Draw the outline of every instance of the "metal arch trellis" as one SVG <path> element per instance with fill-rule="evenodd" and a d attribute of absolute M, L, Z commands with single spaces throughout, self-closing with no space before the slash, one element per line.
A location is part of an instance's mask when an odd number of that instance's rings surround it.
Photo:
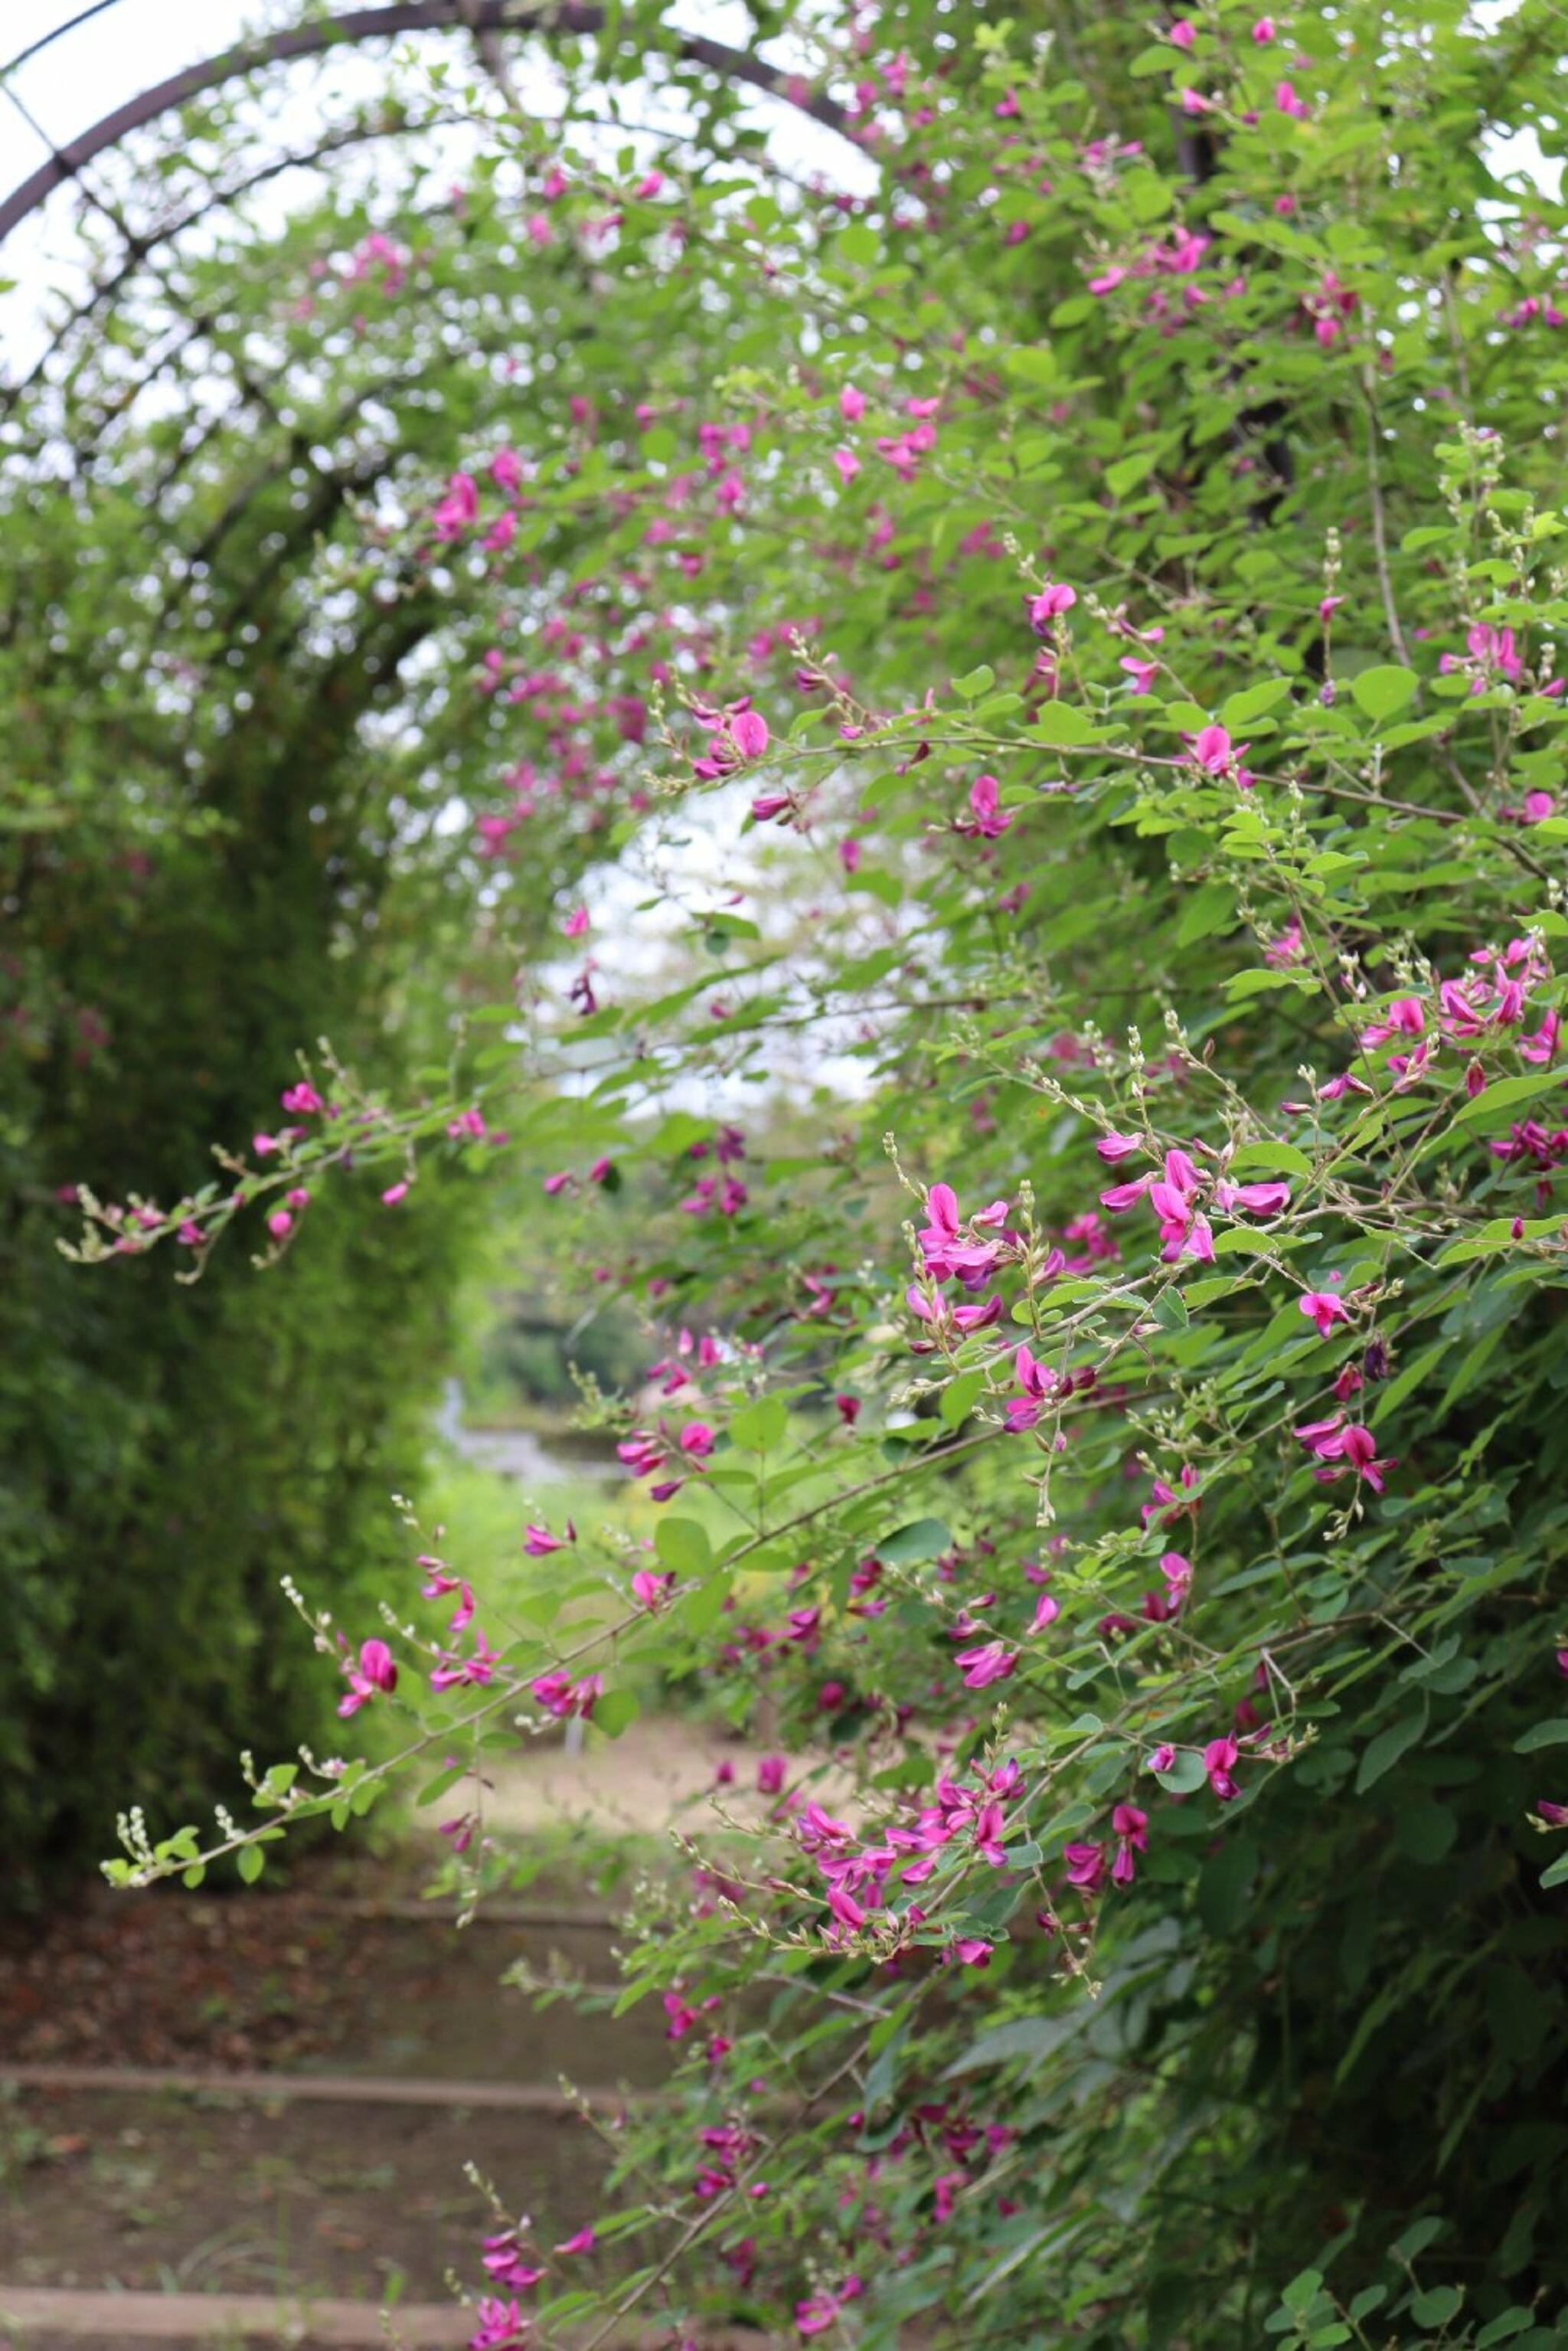
<path fill-rule="evenodd" d="M 0 203 L 0 240 L 60 186 L 74 181 L 122 241 L 121 257 L 73 308 L 26 378 L 5 393 L 0 413 L 10 413 L 70 336 L 146 266 L 173 309 L 186 318 L 190 331 L 126 389 L 125 397 L 101 417 L 103 426 L 135 402 L 143 388 L 204 340 L 224 348 L 214 319 L 191 314 L 183 297 L 152 256 L 203 216 L 295 164 L 308 168 L 352 141 L 408 134 L 431 126 L 431 118 L 400 117 L 341 131 L 306 153 L 281 157 L 160 223 L 136 230 L 87 177 L 89 165 L 131 133 L 194 98 L 277 64 L 419 30 L 468 33 L 475 40 L 486 70 L 514 107 L 517 98 L 498 52 L 498 35 L 589 37 L 606 30 L 613 12 L 589 0 L 551 0 L 549 5 L 517 5 L 517 0 L 407 0 L 328 16 L 240 44 L 185 69 L 131 99 L 72 141 L 55 146 L 5 78 L 64 36 L 119 4 L 117 0 L 94 0 L 94 4 L 55 27 L 0 68 L 0 88 L 52 150 L 49 160 Z M 762 59 L 700 35 L 677 34 L 667 49 L 732 83 L 749 85 L 840 133 L 847 127 L 843 110 L 825 93 L 810 91 Z M 299 434 L 288 431 L 272 403 L 274 382 L 256 381 L 248 366 L 228 352 L 241 402 L 268 416 L 333 493 L 346 486 L 320 466 Z M 216 419 L 195 444 L 199 449 L 221 426 Z"/>
<path fill-rule="evenodd" d="M 0 242 L 57 188 L 76 178 L 95 158 L 161 114 L 270 65 L 328 52 L 333 47 L 424 30 L 589 37 L 606 31 L 612 11 L 590 0 L 554 0 L 545 7 L 518 7 L 514 0 L 393 0 L 393 5 L 357 9 L 279 31 L 188 68 L 132 99 L 52 152 L 47 161 L 0 201 Z M 678 34 L 671 45 L 674 54 L 730 81 L 745 83 L 804 112 L 832 130 L 844 129 L 843 109 L 824 93 L 800 90 L 785 74 L 761 58 L 699 35 Z M 47 44 L 41 41 L 13 62 L 7 71 Z M 71 28 L 62 25 L 49 39 Z"/>

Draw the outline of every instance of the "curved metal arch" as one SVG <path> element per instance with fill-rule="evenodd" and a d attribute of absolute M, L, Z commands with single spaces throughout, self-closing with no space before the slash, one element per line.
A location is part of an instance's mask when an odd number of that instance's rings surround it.
<path fill-rule="evenodd" d="M 8 414 L 34 387 L 76 330 L 123 288 L 153 249 L 171 243 L 213 212 L 241 203 L 247 193 L 292 170 L 312 170 L 323 164 L 329 157 L 382 137 L 401 136 L 460 123 L 465 117 L 440 110 L 430 114 L 393 124 L 356 122 L 327 135 L 312 148 L 285 151 L 237 181 L 209 184 L 198 203 L 140 233 L 109 276 L 95 281 L 68 312 L 29 371 L 10 387 L 0 386 L 0 419 Z"/>
<path fill-rule="evenodd" d="M 553 0 L 544 8 L 519 11 L 511 0 L 394 0 L 394 5 L 356 9 L 242 45 L 169 78 L 110 112 L 88 131 L 57 149 L 47 161 L 0 202 L 0 242 L 51 193 L 117 141 L 172 108 L 271 64 L 324 53 L 337 47 L 423 30 L 450 30 L 473 34 L 523 33 L 589 36 L 604 30 L 611 11 L 591 0 Z M 702 36 L 682 34 L 674 44 L 677 55 L 727 79 L 748 84 L 841 132 L 846 120 L 841 108 L 822 94 L 797 95 L 784 75 L 764 61 Z"/>

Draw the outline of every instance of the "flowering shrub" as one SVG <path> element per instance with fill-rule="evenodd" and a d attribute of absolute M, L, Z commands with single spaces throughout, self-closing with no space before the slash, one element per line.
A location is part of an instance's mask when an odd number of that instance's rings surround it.
<path fill-rule="evenodd" d="M 653 1401 L 601 1404 L 663 1515 L 651 1551 L 565 1527 L 528 1531 L 559 1572 L 549 1610 L 515 1635 L 487 1619 L 481 1562 L 423 1556 L 372 1624 L 340 1627 L 299 1596 L 345 1719 L 396 1718 L 393 1760 L 286 1760 L 254 1776 L 259 1823 L 161 1837 L 128 1818 L 117 1882 L 261 1864 L 295 1820 L 350 1817 L 423 1760 L 467 1900 L 501 1870 L 483 1834 L 485 1762 L 557 1718 L 626 1729 L 632 1656 L 696 1675 L 737 1723 L 768 1698 L 779 1752 L 691 1824 L 680 1885 L 639 1897 L 623 1999 L 664 2001 L 683 2095 L 625 2126 L 614 2210 L 550 2249 L 503 2209 L 476 2262 L 475 2345 L 504 2346 L 652 2311 L 675 2343 L 716 2309 L 836 2341 L 1542 2345 L 1560 2341 L 1563 2153 L 1564 1499 L 1550 1442 L 1562 1419 L 1563 778 L 1556 200 L 1501 170 L 1496 134 L 1548 122 L 1547 33 L 1528 9 L 1493 31 L 1397 5 L 1274 19 L 1222 1 L 1153 33 L 1105 14 L 976 30 L 923 5 L 841 25 L 795 94 L 831 100 L 862 178 L 790 193 L 755 159 L 699 173 L 687 143 L 607 164 L 497 120 L 523 193 L 467 201 L 422 258 L 398 223 L 331 277 L 404 310 L 516 235 L 627 323 L 491 402 L 398 514 L 368 517 L 358 586 L 444 600 L 447 691 L 471 709 L 476 845 L 497 900 L 551 883 L 571 962 L 506 1005 L 462 1094 L 408 1111 L 313 1067 L 243 1175 L 178 1203 L 93 1204 L 82 1254 L 210 1253 L 237 1219 L 270 1259 L 311 1244 L 294 1199 L 369 1165 L 389 1218 L 426 1214 L 425 1170 L 495 1129 L 491 1084 L 515 1093 L 496 1159 L 530 1171 L 538 1248 L 646 1312 Z M 625 887 L 599 916 L 582 873 L 612 858 L 656 883 L 686 968 L 653 994 L 625 969 Z M 596 2244 L 617 2255 L 608 2288 L 573 2267 Z"/>

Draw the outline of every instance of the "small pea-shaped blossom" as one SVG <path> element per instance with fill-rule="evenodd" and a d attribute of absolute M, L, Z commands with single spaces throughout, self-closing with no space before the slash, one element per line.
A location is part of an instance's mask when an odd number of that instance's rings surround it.
<path fill-rule="evenodd" d="M 1343 1301 L 1333 1292 L 1325 1290 L 1307 1290 L 1297 1301 L 1299 1311 L 1312 1322 L 1320 1336 L 1326 1341 L 1331 1337 L 1336 1323 L 1350 1321 L 1350 1311 Z"/>
<path fill-rule="evenodd" d="M 1234 1214 L 1239 1211 L 1263 1216 L 1278 1215 L 1290 1206 L 1291 1196 L 1290 1186 L 1281 1180 L 1239 1185 L 1223 1178 L 1217 1183 L 1215 1189 L 1216 1205 L 1224 1213 Z"/>
<path fill-rule="evenodd" d="M 1233 1775 L 1234 1768 L 1239 1759 L 1239 1750 L 1235 1738 L 1226 1735 L 1207 1743 L 1203 1755 L 1204 1769 L 1214 1794 L 1222 1802 L 1231 1801 L 1240 1793 L 1239 1787 Z"/>
<path fill-rule="evenodd" d="M 350 1718 L 379 1691 L 390 1693 L 397 1687 L 398 1670 L 387 1643 L 372 1636 L 362 1643 L 356 1662 L 345 1660 L 343 1667 L 350 1687 L 336 1709 L 340 1718 Z"/>
<path fill-rule="evenodd" d="M 968 795 L 969 817 L 955 820 L 953 830 L 967 836 L 991 839 L 999 838 L 1009 831 L 1013 821 L 1013 813 L 999 807 L 999 782 L 992 774 L 983 773 L 974 780 Z"/>
<path fill-rule="evenodd" d="M 1335 1466 L 1314 1469 L 1313 1476 L 1321 1482 L 1331 1482 L 1350 1472 L 1380 1494 L 1385 1490 L 1383 1473 L 1397 1465 L 1395 1458 L 1376 1458 L 1376 1442 L 1371 1431 L 1363 1425 L 1345 1421 L 1343 1414 L 1336 1414 L 1325 1421 L 1298 1426 L 1293 1432 L 1301 1443 L 1321 1461 Z"/>
<path fill-rule="evenodd" d="M 1003 1253 L 1002 1240 L 965 1241 L 956 1193 L 950 1186 L 940 1182 L 929 1187 L 926 1203 L 929 1224 L 916 1234 L 925 1270 L 937 1283 L 955 1278 L 968 1290 L 979 1289 Z M 994 1229 L 1003 1226 L 1009 1208 L 1006 1201 L 997 1201 L 967 1220 L 971 1227 Z"/>
<path fill-rule="evenodd" d="M 1078 1842 L 1066 1844 L 1063 1855 L 1068 1882 L 1086 1893 L 1097 1892 L 1103 1884 L 1105 1874 L 1105 1855 L 1102 1844 Z"/>
<path fill-rule="evenodd" d="M 1120 1886 L 1133 1884 L 1135 1874 L 1134 1855 L 1147 1849 L 1147 1815 L 1139 1806 L 1124 1802 L 1114 1806 L 1112 1817 L 1112 1828 L 1116 1840 L 1117 1849 L 1112 1870 L 1113 1882 Z"/>
<path fill-rule="evenodd" d="M 1077 591 L 1069 585 L 1047 580 L 1040 592 L 1028 599 L 1028 616 L 1031 629 L 1038 634 L 1045 634 L 1053 621 L 1065 616 L 1077 604 Z"/>
<path fill-rule="evenodd" d="M 1028 1630 L 1030 1635 L 1045 1630 L 1061 1614 L 1061 1604 L 1051 1593 L 1045 1592 L 1039 1596 Z"/>
<path fill-rule="evenodd" d="M 1010 1677 L 1018 1665 L 1018 1652 L 1009 1651 L 1002 1640 L 995 1640 L 977 1647 L 957 1653 L 955 1661 L 960 1670 L 965 1687 L 977 1689 Z"/>
<path fill-rule="evenodd" d="M 1058 1385 L 1055 1373 L 1036 1358 L 1027 1343 L 1020 1344 L 1015 1353 L 1014 1372 L 1023 1394 L 1009 1401 L 1006 1410 L 1006 1426 L 1016 1432 L 1026 1431 L 1038 1424 L 1044 1404 Z"/>
<path fill-rule="evenodd" d="M 1227 728 L 1216 723 L 1210 723 L 1193 736 L 1183 737 L 1187 746 L 1187 756 L 1191 763 L 1208 774 L 1225 774 L 1246 750 L 1247 746 L 1234 746 Z"/>
<path fill-rule="evenodd" d="M 525 1555 L 535 1558 L 543 1557 L 559 1551 L 576 1539 L 574 1524 L 569 1519 L 563 1537 L 558 1537 L 542 1526 L 530 1523 L 526 1527 L 523 1546 Z"/>

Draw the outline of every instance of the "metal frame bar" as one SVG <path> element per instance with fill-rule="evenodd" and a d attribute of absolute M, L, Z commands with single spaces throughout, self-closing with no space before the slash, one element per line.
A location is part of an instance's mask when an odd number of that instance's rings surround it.
<path fill-rule="evenodd" d="M 546 6 L 519 10 L 515 0 L 396 0 L 394 5 L 356 9 L 245 44 L 176 74 L 124 103 L 62 147 L 0 203 L 0 242 L 54 192 L 122 138 L 190 99 L 269 65 L 324 53 L 336 47 L 423 30 L 587 36 L 604 30 L 609 11 L 589 0 L 551 0 Z M 843 110 L 825 95 L 793 96 L 787 78 L 762 60 L 701 36 L 680 36 L 674 53 L 730 80 L 746 83 L 796 108 L 833 130 L 843 131 Z"/>

